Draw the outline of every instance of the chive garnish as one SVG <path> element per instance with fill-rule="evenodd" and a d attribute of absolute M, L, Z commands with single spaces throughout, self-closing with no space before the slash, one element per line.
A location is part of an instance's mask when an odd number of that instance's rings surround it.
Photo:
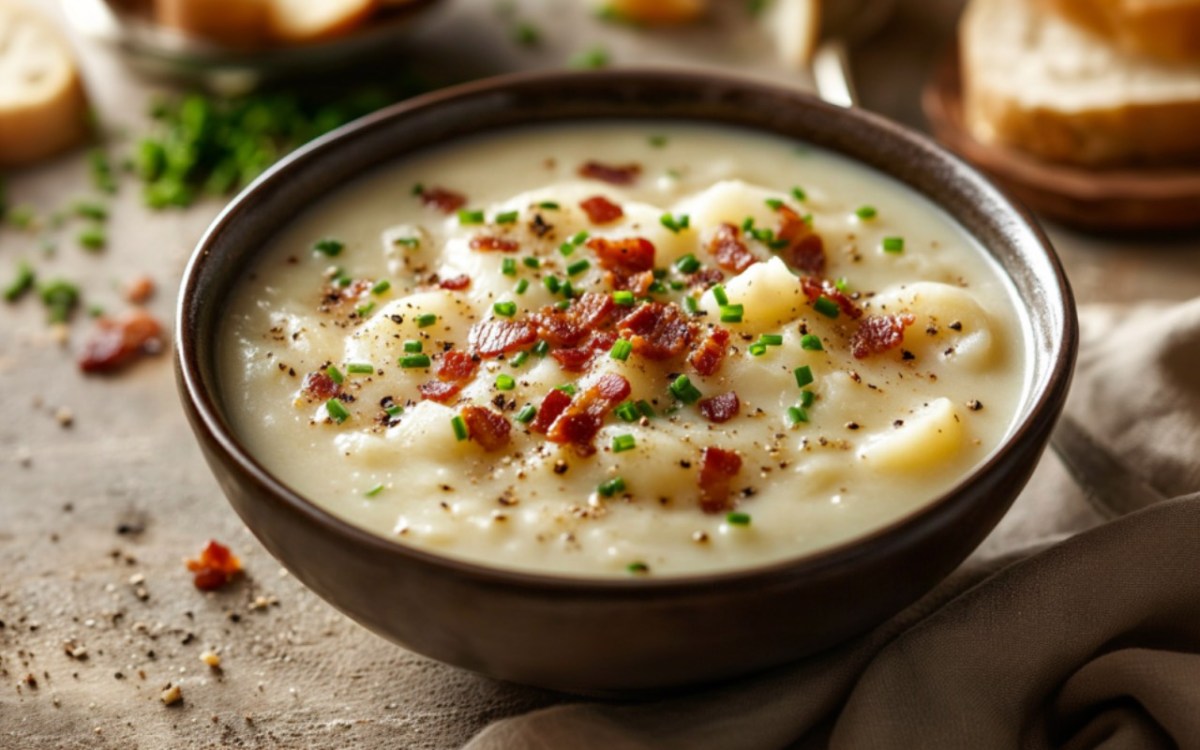
<path fill-rule="evenodd" d="M 815 400 L 816 395 L 812 390 L 804 389 L 801 394 L 801 406 L 804 408 L 808 408 L 812 406 Z"/>
<path fill-rule="evenodd" d="M 632 343 L 625 339 L 618 339 L 614 343 L 610 351 L 610 357 L 615 360 L 626 361 L 632 351 Z"/>
<path fill-rule="evenodd" d="M 687 295 L 684 299 L 684 307 L 690 314 L 695 315 L 700 314 L 700 309 L 696 298 Z"/>
<path fill-rule="evenodd" d="M 344 383 L 344 377 L 340 370 L 335 366 L 331 364 L 326 369 L 326 373 L 333 382 L 340 385 Z"/>
<path fill-rule="evenodd" d="M 794 427 L 801 423 L 805 423 L 809 421 L 807 413 L 803 408 L 792 406 L 786 410 L 785 418 L 786 422 L 789 427 Z"/>
<path fill-rule="evenodd" d="M 680 374 L 669 386 L 670 391 L 675 398 L 686 404 L 691 404 L 700 399 L 702 394 L 691 382 L 687 375 Z"/>
<path fill-rule="evenodd" d="M 902 237 L 892 236 L 894 237 L 885 237 L 882 241 L 882 248 L 885 252 L 897 254 L 902 253 L 904 249 L 904 238 Z"/>
<path fill-rule="evenodd" d="M 753 229 L 754 225 L 754 217 L 748 216 L 742 221 L 741 227 L 743 232 L 749 232 Z"/>
<path fill-rule="evenodd" d="M 517 311 L 517 306 L 515 302 L 509 301 L 504 301 L 500 302 L 494 303 L 493 310 L 496 314 L 505 317 L 512 317 Z"/>
<path fill-rule="evenodd" d="M 563 242 L 558 249 L 560 254 L 564 257 L 568 257 L 575 252 L 576 246 L 569 242 Z"/>
<path fill-rule="evenodd" d="M 586 271 L 590 268 L 590 262 L 586 259 L 581 259 L 571 264 L 567 268 L 567 272 L 569 276 L 575 276 Z"/>
<path fill-rule="evenodd" d="M 515 42 L 521 46 L 530 47 L 534 47 L 539 44 L 541 36 L 537 27 L 527 22 L 522 22 L 516 26 L 513 33 Z"/>
<path fill-rule="evenodd" d="M 812 305 L 816 311 L 830 318 L 838 318 L 840 309 L 837 303 L 822 294 Z"/>
<path fill-rule="evenodd" d="M 460 442 L 467 440 L 469 435 L 467 427 L 463 419 L 460 415 L 456 415 L 451 420 L 451 424 L 456 440 Z"/>
<path fill-rule="evenodd" d="M 401 367 L 410 369 L 415 368 L 428 368 L 432 362 L 427 354 L 410 354 L 400 358 L 399 363 Z"/>
<path fill-rule="evenodd" d="M 555 389 L 563 392 L 571 396 L 575 395 L 577 391 L 576 387 L 572 383 L 567 383 L 555 387 Z"/>
<path fill-rule="evenodd" d="M 356 312 L 360 318 L 364 318 L 372 312 L 376 308 L 376 303 L 372 301 L 357 307 Z"/>
<path fill-rule="evenodd" d="M 569 62 L 570 67 L 578 69 L 597 69 L 606 67 L 609 62 L 609 53 L 605 48 L 597 46 L 579 53 L 572 57 Z"/>
<path fill-rule="evenodd" d="M 419 328 L 429 327 L 435 324 L 438 319 L 438 315 L 431 313 L 425 313 L 417 316 L 415 319 Z"/>
<path fill-rule="evenodd" d="M 647 575 L 650 571 L 650 567 L 645 563 L 640 561 L 630 562 L 626 569 L 630 574 L 639 575 Z"/>
<path fill-rule="evenodd" d="M 763 334 L 759 337 L 761 342 L 768 346 L 779 346 L 783 344 L 783 336 L 779 334 Z"/>
<path fill-rule="evenodd" d="M 532 269 L 536 269 L 540 268 L 540 261 L 537 257 L 530 256 L 523 258 L 523 264 L 527 267 Z"/>
<path fill-rule="evenodd" d="M 638 421 L 639 415 L 636 407 L 632 401 L 626 401 L 616 407 L 614 413 L 623 421 L 628 423 Z"/>
<path fill-rule="evenodd" d="M 612 443 L 612 451 L 615 453 L 631 450 L 636 447 L 636 439 L 634 435 L 630 434 L 623 434 L 614 437 Z"/>
<path fill-rule="evenodd" d="M 795 379 L 798 387 L 802 388 L 814 382 L 814 378 L 810 366 L 806 365 L 794 369 L 794 373 Z"/>
<path fill-rule="evenodd" d="M 751 517 L 749 514 L 742 512 L 731 512 L 726 515 L 726 520 L 730 525 L 741 526 L 749 526 L 751 523 Z"/>
<path fill-rule="evenodd" d="M 543 285 L 552 295 L 558 292 L 560 288 L 560 280 L 555 276 L 549 275 L 542 279 Z"/>
<path fill-rule="evenodd" d="M 502 263 L 501 270 L 504 275 L 511 276 L 516 276 L 517 272 L 517 268 L 515 260 L 512 258 L 503 258 Z"/>
<path fill-rule="evenodd" d="M 777 211 L 783 206 L 783 201 L 779 199 L 775 198 L 769 198 L 765 200 L 765 204 L 772 210 Z"/>
<path fill-rule="evenodd" d="M 550 210 L 558 210 L 560 207 L 559 203 L 552 201 L 543 201 L 538 204 L 539 208 Z"/>
<path fill-rule="evenodd" d="M 373 374 L 375 369 L 373 365 L 369 363 L 349 363 L 346 368 L 348 373 L 353 374 Z"/>
<path fill-rule="evenodd" d="M 530 282 L 526 279 L 520 279 L 515 287 L 514 291 L 518 295 L 523 295 L 528 288 Z"/>
<path fill-rule="evenodd" d="M 569 300 L 562 300 L 554 304 L 555 309 L 562 311 L 567 310 L 570 306 Z"/>
<path fill-rule="evenodd" d="M 696 272 L 701 267 L 701 263 L 696 258 L 693 254 L 689 253 L 676 261 L 674 265 L 679 272 L 685 274 L 691 274 Z"/>
<path fill-rule="evenodd" d="M 403 414 L 404 410 L 402 406 L 392 403 L 385 407 L 384 410 L 387 415 L 392 418 L 396 418 Z"/>
<path fill-rule="evenodd" d="M 485 219 L 483 210 L 478 210 L 460 209 L 457 213 L 457 217 L 460 225 L 475 225 L 484 223 Z"/>
<path fill-rule="evenodd" d="M 340 424 L 349 418 L 350 414 L 341 401 L 336 398 L 332 398 L 326 401 L 325 407 L 328 415 L 335 423 Z"/>
<path fill-rule="evenodd" d="M 381 279 L 374 284 L 371 289 L 371 292 L 376 295 L 381 295 L 387 292 L 391 287 L 390 281 L 386 279 Z"/>
<path fill-rule="evenodd" d="M 720 320 L 724 323 L 739 323 L 743 321 L 744 307 L 741 303 L 736 305 L 720 305 Z"/>
<path fill-rule="evenodd" d="M 839 277 L 835 282 L 835 288 L 840 291 L 845 292 L 848 290 L 849 284 L 847 277 Z"/>
<path fill-rule="evenodd" d="M 876 208 L 870 205 L 864 205 L 855 210 L 855 215 L 862 220 L 869 220 L 875 218 L 877 214 Z"/>
<path fill-rule="evenodd" d="M 570 280 L 564 281 L 561 287 L 561 292 L 565 300 L 569 300 L 576 296 L 576 292 Z"/>
<path fill-rule="evenodd" d="M 512 368 L 519 368 L 529 358 L 529 351 L 521 351 L 512 357 L 509 364 Z"/>
<path fill-rule="evenodd" d="M 384 488 L 384 484 L 379 483 L 367 490 L 364 494 L 365 497 L 372 497 L 376 496 L 382 492 Z"/>
<path fill-rule="evenodd" d="M 657 416 L 654 409 L 650 403 L 645 400 L 640 400 L 635 403 L 635 405 L 641 415 L 649 419 Z"/>
<path fill-rule="evenodd" d="M 515 380 L 512 376 L 502 373 L 495 378 L 495 386 L 498 390 L 505 391 L 509 391 L 515 389 Z"/>
<path fill-rule="evenodd" d="M 402 245 L 409 248 L 414 248 L 420 246 L 420 239 L 416 237 L 401 237 L 393 240 L 393 244 Z"/>
<path fill-rule="evenodd" d="M 599 485 L 598 490 L 599 494 L 605 497 L 611 497 L 625 490 L 626 486 L 625 481 L 620 477 L 615 477 Z"/>
<path fill-rule="evenodd" d="M 108 217 L 108 211 L 105 206 L 97 203 L 87 202 L 80 201 L 73 206 L 74 213 L 78 216 L 96 221 L 105 221 Z"/>
<path fill-rule="evenodd" d="M 584 243 L 589 237 L 589 232 L 581 230 L 574 235 L 570 238 L 570 242 L 575 245 L 580 245 Z"/>
<path fill-rule="evenodd" d="M 620 290 L 613 292 L 612 296 L 614 303 L 620 306 L 631 306 L 634 304 L 635 300 L 633 293 L 627 290 Z"/>
<path fill-rule="evenodd" d="M 537 413 L 536 407 L 531 404 L 528 404 L 515 415 L 515 419 L 522 424 L 526 424 L 533 420 Z"/>
<path fill-rule="evenodd" d="M 33 287 L 36 277 L 33 268 L 26 262 L 22 261 L 17 268 L 16 276 L 10 284 L 5 288 L 4 295 L 5 300 L 9 302 L 15 302 Z"/>
<path fill-rule="evenodd" d="M 823 346 L 820 337 L 814 334 L 806 334 L 801 339 L 801 348 L 806 350 L 815 351 L 823 351 Z"/>
<path fill-rule="evenodd" d="M 664 135 L 653 135 L 648 138 L 649 145 L 655 148 L 662 148 L 666 146 L 668 142 L 668 138 Z"/>
<path fill-rule="evenodd" d="M 420 340 L 414 339 L 412 340 L 406 340 L 403 344 L 403 351 L 407 353 L 421 353 L 423 350 L 423 342 Z"/>
<path fill-rule="evenodd" d="M 80 246 L 91 251 L 98 251 L 104 249 L 107 244 L 107 235 L 103 228 L 99 226 L 92 226 L 83 230 L 78 234 L 77 239 Z"/>
<path fill-rule="evenodd" d="M 715 299 L 719 305 L 729 305 L 729 300 L 724 286 L 719 284 L 712 287 L 712 292 Z"/>
<path fill-rule="evenodd" d="M 501 212 L 495 216 L 494 221 L 497 224 L 510 224 L 515 223 L 518 219 L 519 213 L 516 211 Z"/>
<path fill-rule="evenodd" d="M 669 213 L 664 213 L 660 218 L 660 223 L 672 232 L 677 234 L 683 230 L 689 228 L 690 218 L 687 214 L 681 214 L 678 216 L 674 216 Z"/>
<path fill-rule="evenodd" d="M 767 345 L 760 341 L 751 343 L 748 348 L 749 353 L 753 356 L 763 356 L 767 350 Z"/>
<path fill-rule="evenodd" d="M 547 341 L 543 340 L 539 340 L 532 349 L 532 352 L 539 357 L 544 357 L 549 351 L 549 345 Z"/>
<path fill-rule="evenodd" d="M 796 186 L 791 189 L 791 195 L 798 201 L 805 201 L 807 197 L 806 193 L 801 187 Z"/>
<path fill-rule="evenodd" d="M 345 247 L 343 242 L 332 238 L 324 238 L 315 242 L 312 249 L 315 251 L 328 257 L 335 257 L 339 255 Z"/>

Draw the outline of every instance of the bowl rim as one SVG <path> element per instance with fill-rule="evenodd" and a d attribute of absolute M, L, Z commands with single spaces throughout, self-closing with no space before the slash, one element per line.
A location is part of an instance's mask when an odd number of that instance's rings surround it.
<path fill-rule="evenodd" d="M 1073 371 L 1079 334 L 1073 293 L 1061 263 L 1044 231 L 1026 209 L 969 164 L 925 136 L 885 117 L 856 108 L 840 108 L 805 92 L 741 75 L 661 69 L 623 69 L 619 70 L 516 73 L 479 80 L 412 97 L 355 120 L 304 145 L 276 163 L 245 188 L 214 219 L 194 249 L 183 274 L 176 305 L 175 356 L 179 394 L 192 414 L 197 439 L 208 438 L 241 473 L 236 481 L 252 480 L 271 494 L 281 507 L 349 544 L 390 559 L 439 569 L 441 573 L 497 587 L 539 589 L 578 594 L 656 597 L 693 594 L 735 582 L 749 589 L 817 573 L 902 543 L 906 533 L 963 497 L 977 480 L 996 470 L 1033 434 L 1058 418 Z M 1013 425 L 1002 444 L 944 493 L 884 525 L 831 546 L 758 565 L 694 574 L 622 578 L 534 572 L 488 565 L 433 552 L 368 531 L 319 506 L 274 476 L 245 448 L 222 417 L 218 396 L 205 387 L 189 311 L 204 264 L 212 262 L 210 247 L 243 214 L 255 193 L 308 168 L 310 162 L 342 143 L 409 116 L 456 102 L 516 89 L 561 84 L 584 79 L 617 87 L 630 84 L 734 88 L 776 97 L 786 96 L 865 124 L 887 137 L 952 170 L 956 180 L 965 180 L 980 198 L 976 202 L 1004 208 L 1044 255 L 1052 275 L 1047 284 L 1063 302 L 1062 323 L 1046 356 L 1049 361 L 1044 388 L 1031 383 L 1022 405 L 1026 415 Z M 763 131 L 761 126 L 720 121 L 713 117 L 663 117 L 668 119 Z M 528 122 L 505 125 L 503 129 L 517 129 L 538 123 L 532 117 Z M 586 120 L 586 114 L 555 120 L 564 123 Z M 1022 322 L 1033 327 L 1034 317 Z"/>

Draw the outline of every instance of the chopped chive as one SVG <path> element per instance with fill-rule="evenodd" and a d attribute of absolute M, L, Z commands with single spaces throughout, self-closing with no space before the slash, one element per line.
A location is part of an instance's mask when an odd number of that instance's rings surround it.
<path fill-rule="evenodd" d="M 515 260 L 512 258 L 504 258 L 502 261 L 502 265 L 501 270 L 504 275 L 511 276 L 515 276 L 517 273 L 517 268 Z"/>
<path fill-rule="evenodd" d="M 891 237 L 885 237 L 882 241 L 882 248 L 885 252 L 897 254 L 902 253 L 905 245 L 903 237 L 893 236 Z"/>
<path fill-rule="evenodd" d="M 640 561 L 630 562 L 626 569 L 630 574 L 639 575 L 647 575 L 650 571 L 650 567 L 645 563 Z"/>
<path fill-rule="evenodd" d="M 579 231 L 574 235 L 570 238 L 570 242 L 574 245 L 581 245 L 587 240 L 590 235 L 587 231 Z"/>
<path fill-rule="evenodd" d="M 338 268 L 332 282 L 339 287 L 348 287 L 353 282 L 353 278 L 342 269 Z"/>
<path fill-rule="evenodd" d="M 554 304 L 555 309 L 562 311 L 567 310 L 570 306 L 569 300 L 562 300 Z"/>
<path fill-rule="evenodd" d="M 605 497 L 611 497 L 625 490 L 626 486 L 625 481 L 620 477 L 616 477 L 599 485 L 598 490 L 599 494 Z"/>
<path fill-rule="evenodd" d="M 569 300 L 576 296 L 576 292 L 570 280 L 568 279 L 561 285 L 561 292 L 564 298 L 564 301 Z"/>
<path fill-rule="evenodd" d="M 820 337 L 814 334 L 806 334 L 801 339 L 801 348 L 805 350 L 816 351 L 823 351 L 823 346 Z"/>
<path fill-rule="evenodd" d="M 666 292 L 667 288 L 663 285 L 661 281 L 656 280 L 650 284 L 648 288 L 648 292 L 655 294 L 661 294 Z"/>
<path fill-rule="evenodd" d="M 840 291 L 845 292 L 848 290 L 849 284 L 847 277 L 839 277 L 835 282 L 835 288 Z"/>
<path fill-rule="evenodd" d="M 586 259 L 581 259 L 569 265 L 566 270 L 569 276 L 575 276 L 586 271 L 590 268 L 590 262 Z"/>
<path fill-rule="evenodd" d="M 517 223 L 519 212 L 515 211 L 501 212 L 495 216 L 494 221 L 497 224 L 508 224 Z"/>
<path fill-rule="evenodd" d="M 678 280 L 670 280 L 669 285 L 670 289 L 674 291 L 681 291 L 685 289 L 687 285 L 683 282 Z"/>
<path fill-rule="evenodd" d="M 610 357 L 615 360 L 626 361 L 632 351 L 632 343 L 625 339 L 618 339 L 614 343 L 610 351 Z"/>
<path fill-rule="evenodd" d="M 813 391 L 806 389 L 801 392 L 801 406 L 804 408 L 808 408 L 812 406 L 815 401 L 816 395 Z"/>
<path fill-rule="evenodd" d="M 340 424 L 349 418 L 350 414 L 341 401 L 336 398 L 331 398 L 325 402 L 326 412 L 335 423 Z"/>
<path fill-rule="evenodd" d="M 664 135 L 653 135 L 648 138 L 649 145 L 655 148 L 662 148 L 666 146 L 668 142 L 668 138 Z"/>
<path fill-rule="evenodd" d="M 356 312 L 359 317 L 363 318 L 370 314 L 376 308 L 376 303 L 372 301 L 356 307 Z"/>
<path fill-rule="evenodd" d="M 749 344 L 748 352 L 753 356 L 763 356 L 767 350 L 767 345 L 760 341 Z"/>
<path fill-rule="evenodd" d="M 568 257 L 575 252 L 576 246 L 569 242 L 565 242 L 560 245 L 558 249 L 560 254 L 564 257 Z"/>
<path fill-rule="evenodd" d="M 381 295 L 387 292 L 391 287 L 390 281 L 386 279 L 381 279 L 374 284 L 371 289 L 371 292 L 376 295 Z"/>
<path fill-rule="evenodd" d="M 483 224 L 485 220 L 484 212 L 481 210 L 460 209 L 457 213 L 457 217 L 460 225 L 472 225 Z"/>
<path fill-rule="evenodd" d="M 99 226 L 92 226 L 83 230 L 78 234 L 77 239 L 80 246 L 90 251 L 98 251 L 104 249 L 107 244 L 107 235 L 104 229 Z"/>
<path fill-rule="evenodd" d="M 515 287 L 514 291 L 518 295 L 523 295 L 528 288 L 530 282 L 526 279 L 520 279 Z"/>
<path fill-rule="evenodd" d="M 789 427 L 794 427 L 801 423 L 805 423 L 809 421 L 808 415 L 804 408 L 793 406 L 787 409 L 785 415 L 785 421 Z"/>
<path fill-rule="evenodd" d="M 555 387 L 555 389 L 563 392 L 571 396 L 575 395 L 577 391 L 576 387 L 572 383 L 567 383 Z"/>
<path fill-rule="evenodd" d="M 723 285 L 718 284 L 713 287 L 712 291 L 715 299 L 719 305 L 729 305 L 729 300 L 726 291 Z"/>
<path fill-rule="evenodd" d="M 410 354 L 400 358 L 399 363 L 401 367 L 410 369 L 415 368 L 428 368 L 431 363 L 430 357 L 425 354 Z"/>
<path fill-rule="evenodd" d="M 99 318 L 105 316 L 105 310 L 102 306 L 93 304 L 87 308 L 87 313 L 90 318 Z"/>
<path fill-rule="evenodd" d="M 695 273 L 701 267 L 701 263 L 696 258 L 693 254 L 689 253 L 675 261 L 674 266 L 680 273 L 687 274 Z"/>
<path fill-rule="evenodd" d="M 468 439 L 469 435 L 467 427 L 463 419 L 460 415 L 456 415 L 451 420 L 451 424 L 456 440 L 460 442 Z"/>
<path fill-rule="evenodd" d="M 335 365 L 329 365 L 326 369 L 326 373 L 333 382 L 340 385 L 340 384 L 344 383 L 344 377 L 340 370 Z"/>
<path fill-rule="evenodd" d="M 49 323 L 58 323 L 65 322 L 69 319 L 71 311 L 78 305 L 80 295 L 78 288 L 73 284 L 61 279 L 46 282 L 38 291 L 43 303 L 47 309 Z"/>
<path fill-rule="evenodd" d="M 431 313 L 425 313 L 417 316 L 415 319 L 419 328 L 429 327 L 435 324 L 438 319 L 438 315 Z"/>
<path fill-rule="evenodd" d="M 812 213 L 807 213 L 803 215 L 802 219 L 808 227 L 812 227 L 814 219 Z"/>
<path fill-rule="evenodd" d="M 328 257 L 335 257 L 339 255 L 345 247 L 344 243 L 336 239 L 330 238 L 324 238 L 315 242 L 311 249 Z"/>
<path fill-rule="evenodd" d="M 414 339 L 412 340 L 406 340 L 403 344 L 403 351 L 407 353 L 421 353 L 423 350 L 423 342 L 420 340 Z"/>
<path fill-rule="evenodd" d="M 559 203 L 552 201 L 543 201 L 538 204 L 539 208 L 550 210 L 558 210 L 560 207 Z"/>
<path fill-rule="evenodd" d="M 720 305 L 720 320 L 724 323 L 739 323 L 743 321 L 744 307 L 741 303 L 736 305 Z"/>
<path fill-rule="evenodd" d="M 778 211 L 783 205 L 783 201 L 779 199 L 775 198 L 769 198 L 765 200 L 765 204 L 774 211 Z"/>
<path fill-rule="evenodd" d="M 700 314 L 700 309 L 696 298 L 689 295 L 684 297 L 684 307 L 690 314 L 695 315 Z"/>
<path fill-rule="evenodd" d="M 544 357 L 549 351 L 549 345 L 547 341 L 543 340 L 539 340 L 532 349 L 533 354 L 540 357 Z"/>
<path fill-rule="evenodd" d="M 760 341 L 766 345 L 771 346 L 779 346 L 783 344 L 783 336 L 778 334 L 762 334 L 760 337 Z"/>
<path fill-rule="evenodd" d="M 393 240 L 393 244 L 402 245 L 409 248 L 414 248 L 420 246 L 420 239 L 416 237 L 401 237 Z"/>
<path fill-rule="evenodd" d="M 791 195 L 798 201 L 805 201 L 807 197 L 806 193 L 801 187 L 796 186 L 791 189 Z"/>
<path fill-rule="evenodd" d="M 531 404 L 528 404 L 515 415 L 515 419 L 522 424 L 526 424 L 533 420 L 537 413 L 536 407 Z"/>
<path fill-rule="evenodd" d="M 577 69 L 598 69 L 606 67 L 609 63 L 609 53 L 605 48 L 597 46 L 574 55 L 569 61 L 569 67 Z"/>
<path fill-rule="evenodd" d="M 630 434 L 623 434 L 614 437 L 612 443 L 612 451 L 615 453 L 631 450 L 636 447 L 636 439 L 634 435 Z"/>
<path fill-rule="evenodd" d="M 822 294 L 812 305 L 816 311 L 830 318 L 838 318 L 840 309 L 837 303 Z"/>
<path fill-rule="evenodd" d="M 518 368 L 523 365 L 529 356 L 529 351 L 521 351 L 514 355 L 509 362 L 510 366 L 514 368 Z"/>
<path fill-rule="evenodd" d="M 689 228 L 690 222 L 690 217 L 686 214 L 681 214 L 675 217 L 669 213 L 664 213 L 660 218 L 660 223 L 672 232 L 677 234 L 683 230 Z"/>
<path fill-rule="evenodd" d="M 642 416 L 649 418 L 653 418 L 657 416 L 653 406 L 645 400 L 638 400 L 635 405 Z"/>
<path fill-rule="evenodd" d="M 542 278 L 543 285 L 552 295 L 558 292 L 560 288 L 560 280 L 555 276 L 549 275 Z"/>
<path fill-rule="evenodd" d="M 384 410 L 387 415 L 392 418 L 396 418 L 403 414 L 404 410 L 402 406 L 392 403 L 385 407 Z"/>
<path fill-rule="evenodd" d="M 495 378 L 495 386 L 498 390 L 505 391 L 509 391 L 514 389 L 516 384 L 515 380 L 512 376 L 502 373 Z"/>
<path fill-rule="evenodd" d="M 615 414 L 623 421 L 629 423 L 637 421 L 640 417 L 636 407 L 632 401 L 625 401 L 614 410 Z"/>
<path fill-rule="evenodd" d="M 104 205 L 97 203 L 80 201 L 73 206 L 74 213 L 78 216 L 96 221 L 105 221 L 108 217 L 108 210 Z"/>
<path fill-rule="evenodd" d="M 537 27 L 530 23 L 526 22 L 522 22 L 517 25 L 513 32 L 514 41 L 518 44 L 525 47 L 534 47 L 539 44 L 541 37 L 540 32 Z"/>
<path fill-rule="evenodd" d="M 798 387 L 802 388 L 814 382 L 814 378 L 810 366 L 807 365 L 796 368 L 794 372 L 795 379 Z"/>
<path fill-rule="evenodd" d="M 687 375 L 680 375 L 670 384 L 669 389 L 673 396 L 680 401 L 686 404 L 691 404 L 700 399 L 702 394 L 691 382 Z"/>
<path fill-rule="evenodd" d="M 613 292 L 612 297 L 615 304 L 628 307 L 633 305 L 635 301 L 633 293 L 627 290 L 620 290 Z"/>
<path fill-rule="evenodd" d="M 496 314 L 505 317 L 512 317 L 517 311 L 517 306 L 515 302 L 509 301 L 504 301 L 500 302 L 494 303 L 493 310 Z"/>
<path fill-rule="evenodd" d="M 414 184 L 411 190 L 411 194 L 414 196 L 421 196 L 424 192 L 424 188 L 423 184 L 418 182 Z"/>
<path fill-rule="evenodd" d="M 743 232 L 750 232 L 754 227 L 755 222 L 753 217 L 748 216 L 742 221 L 741 227 Z"/>
<path fill-rule="evenodd" d="M 731 512 L 726 515 L 726 520 L 730 525 L 741 526 L 749 526 L 751 523 L 751 517 L 749 514 L 742 512 Z"/>
<path fill-rule="evenodd" d="M 26 262 L 22 261 L 17 268 L 16 276 L 10 284 L 5 288 L 4 295 L 5 300 L 9 302 L 15 302 L 27 292 L 33 288 L 36 276 L 32 267 Z"/>
<path fill-rule="evenodd" d="M 364 497 L 374 497 L 381 493 L 385 487 L 383 483 L 378 483 L 371 488 L 364 492 Z"/>
<path fill-rule="evenodd" d="M 353 374 L 370 374 L 374 373 L 375 369 L 373 365 L 369 363 L 349 363 L 346 368 L 348 373 Z"/>
<path fill-rule="evenodd" d="M 855 215 L 862 220 L 869 220 L 874 218 L 877 216 L 877 212 L 876 208 L 870 205 L 864 205 L 855 210 Z"/>
<path fill-rule="evenodd" d="M 532 269 L 536 269 L 540 268 L 540 261 L 537 257 L 530 256 L 523 258 L 523 264 L 527 267 Z"/>

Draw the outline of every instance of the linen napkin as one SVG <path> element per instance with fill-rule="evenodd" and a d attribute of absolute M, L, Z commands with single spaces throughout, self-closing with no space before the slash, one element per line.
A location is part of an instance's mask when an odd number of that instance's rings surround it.
<path fill-rule="evenodd" d="M 467 745 L 468 750 L 535 749 L 624 750 L 816 748 L 1200 748 L 1200 493 L 1163 502 L 1104 525 L 1048 459 L 1008 516 L 974 556 L 934 591 L 864 637 L 807 660 L 733 683 L 677 697 L 636 704 L 582 702 L 560 705 L 492 723 Z M 1084 309 L 1081 355 L 1067 412 L 1149 484 L 1170 495 L 1200 489 L 1200 301 L 1179 304 Z"/>

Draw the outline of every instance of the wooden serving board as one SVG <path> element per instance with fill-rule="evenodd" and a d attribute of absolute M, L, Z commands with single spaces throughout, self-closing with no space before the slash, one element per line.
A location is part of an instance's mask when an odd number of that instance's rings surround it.
<path fill-rule="evenodd" d="M 953 50 L 935 70 L 922 92 L 922 107 L 935 136 L 941 143 L 985 172 L 1016 198 L 1042 217 L 1091 232 L 1175 231 L 1200 229 L 1200 165 L 1185 167 L 1094 169 L 1045 162 L 1015 150 L 980 143 L 967 132 L 962 115 L 962 85 L 957 50 Z"/>

